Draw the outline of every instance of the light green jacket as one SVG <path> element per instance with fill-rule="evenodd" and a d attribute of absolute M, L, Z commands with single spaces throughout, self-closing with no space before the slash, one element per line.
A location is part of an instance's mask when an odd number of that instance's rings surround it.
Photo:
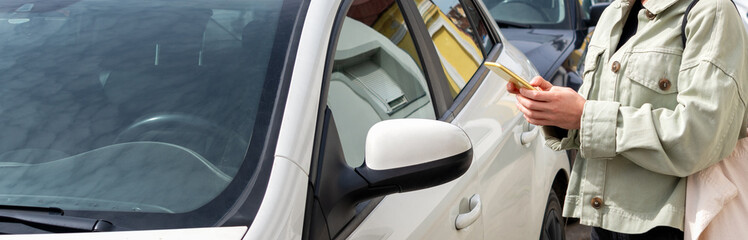
<path fill-rule="evenodd" d="M 587 52 L 580 94 L 586 98 L 580 129 L 566 132 L 544 126 L 548 146 L 555 149 L 579 149 L 579 156 L 575 159 L 563 212 L 563 216 L 580 218 L 581 223 L 623 233 L 641 233 L 657 226 L 670 226 L 683 230 L 686 177 L 719 161 L 730 154 L 740 136 L 744 138 L 748 120 L 746 113 L 746 101 L 748 97 L 748 38 L 736 9 L 729 0 L 700 0 L 689 14 L 686 31 L 687 41 L 685 51 L 681 40 L 681 24 L 683 13 L 692 0 L 648 0 L 638 15 L 638 31 L 619 50 L 615 50 L 626 18 L 634 0 L 615 0 L 604 12 L 595 30 Z"/>

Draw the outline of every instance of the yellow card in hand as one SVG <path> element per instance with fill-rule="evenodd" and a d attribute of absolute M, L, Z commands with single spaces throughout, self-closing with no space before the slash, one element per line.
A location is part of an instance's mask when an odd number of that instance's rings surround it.
<path fill-rule="evenodd" d="M 504 66 L 498 63 L 494 62 L 485 62 L 484 65 L 489 69 L 498 75 L 502 78 L 506 79 L 506 80 L 514 83 L 517 87 L 524 88 L 532 90 L 539 90 L 531 85 L 525 80 Z"/>

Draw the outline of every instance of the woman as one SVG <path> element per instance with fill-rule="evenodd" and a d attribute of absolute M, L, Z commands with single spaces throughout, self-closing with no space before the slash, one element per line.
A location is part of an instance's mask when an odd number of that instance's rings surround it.
<path fill-rule="evenodd" d="M 583 76 L 584 82 L 578 94 L 567 88 L 555 87 L 538 76 L 531 83 L 544 91 L 519 90 L 512 84 L 506 85 L 509 91 L 517 94 L 518 107 L 530 123 L 543 126 L 548 146 L 556 150 L 579 149 L 579 154 L 573 167 L 563 213 L 565 217 L 580 218 L 581 224 L 593 226 L 592 239 L 683 239 L 686 177 L 719 161 L 731 153 L 738 139 L 746 136 L 748 87 L 748 35 L 731 0 L 700 0 L 688 14 L 685 48 L 680 37 L 683 14 L 692 0 L 614 0 L 602 15 L 588 48 Z"/>

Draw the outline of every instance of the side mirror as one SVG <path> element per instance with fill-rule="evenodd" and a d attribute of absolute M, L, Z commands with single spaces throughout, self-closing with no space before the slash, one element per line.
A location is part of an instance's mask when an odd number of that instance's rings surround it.
<path fill-rule="evenodd" d="M 326 115 L 322 137 L 323 146 L 318 159 L 318 167 L 323 173 L 318 173 L 312 183 L 315 188 L 315 199 L 319 199 L 319 214 L 326 219 L 328 233 L 337 233 L 356 215 L 356 204 L 371 199 L 389 194 L 416 190 L 436 186 L 455 179 L 467 171 L 472 161 L 472 145 L 466 133 L 457 126 L 442 121 L 419 119 L 398 119 L 379 122 L 371 127 L 367 135 L 365 147 L 365 164 L 354 169 L 347 166 L 333 117 L 328 110 Z"/>
<path fill-rule="evenodd" d="M 395 186 L 402 192 L 427 188 L 448 182 L 460 176 L 469 169 L 472 159 L 472 145 L 467 135 L 461 128 L 445 122 L 421 119 L 398 119 L 379 122 L 370 129 L 366 140 L 365 165 L 355 169 L 373 188 Z"/>
<path fill-rule="evenodd" d="M 599 3 L 595 4 L 590 7 L 589 12 L 590 17 L 587 21 L 587 26 L 589 27 L 596 26 L 597 22 L 598 22 L 601 15 L 605 9 L 605 8 L 609 6 L 611 4 L 608 2 L 604 3 Z"/>

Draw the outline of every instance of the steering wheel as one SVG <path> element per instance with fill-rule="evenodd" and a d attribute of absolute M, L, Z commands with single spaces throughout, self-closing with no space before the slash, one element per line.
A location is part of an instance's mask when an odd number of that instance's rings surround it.
<path fill-rule="evenodd" d="M 181 114 L 160 114 L 141 117 L 118 134 L 114 143 L 142 141 L 152 141 L 169 143 L 181 146 L 196 152 L 215 165 L 222 171 L 230 176 L 235 174 L 244 158 L 244 154 L 248 145 L 248 140 L 244 139 L 241 134 L 201 117 Z"/>
<path fill-rule="evenodd" d="M 514 13 L 520 13 L 524 18 L 528 18 L 532 19 L 536 15 L 541 17 L 544 21 L 548 22 L 552 21 L 544 12 L 540 10 L 542 7 L 537 6 L 533 3 L 527 1 L 519 0 L 508 0 L 498 4 L 498 5 L 493 8 L 500 11 L 504 8 L 508 14 L 509 12 Z M 516 4 L 523 7 L 513 7 L 505 6 L 511 4 Z M 530 13 L 536 13 L 534 15 Z"/>

